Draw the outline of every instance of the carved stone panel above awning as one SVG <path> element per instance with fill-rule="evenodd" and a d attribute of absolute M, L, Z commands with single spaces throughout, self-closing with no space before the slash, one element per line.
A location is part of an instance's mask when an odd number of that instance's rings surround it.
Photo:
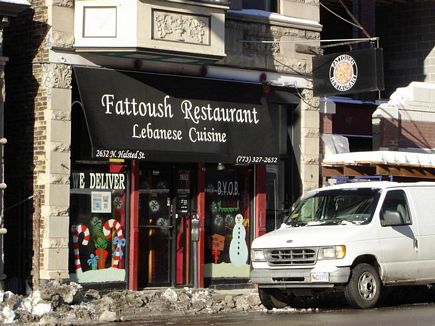
<path fill-rule="evenodd" d="M 210 45 L 210 35 L 211 31 L 210 26 L 210 16 L 203 15 L 181 14 L 177 12 L 173 12 L 160 10 L 152 10 L 153 32 L 153 39 L 158 40 L 163 40 L 175 42 L 180 42 L 204 45 Z"/>
<path fill-rule="evenodd" d="M 225 12 L 229 7 L 221 3 L 213 4 L 208 2 L 176 1 L 171 1 L 109 0 L 77 0 L 75 4 L 75 49 L 79 52 L 88 52 L 143 59 L 149 59 L 163 61 L 167 60 L 172 62 L 176 59 L 186 62 L 200 63 L 219 60 L 225 56 Z"/>

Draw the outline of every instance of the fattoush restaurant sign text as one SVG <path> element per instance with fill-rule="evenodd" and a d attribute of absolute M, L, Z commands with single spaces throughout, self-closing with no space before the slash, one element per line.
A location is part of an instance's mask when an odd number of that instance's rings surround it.
<path fill-rule="evenodd" d="M 212 127 L 210 130 L 205 127 L 201 128 L 195 127 L 199 126 L 201 121 L 210 121 L 244 124 L 258 124 L 259 120 L 257 114 L 256 108 L 248 109 L 211 107 L 210 103 L 205 106 L 194 106 L 190 100 L 182 100 L 180 108 L 182 113 L 183 119 L 189 120 L 195 125 L 188 130 L 188 137 L 191 143 L 202 142 L 218 142 L 227 143 L 227 133 L 217 131 Z M 114 114 L 118 116 L 131 116 L 147 118 L 174 119 L 174 112 L 172 106 L 169 102 L 170 96 L 165 96 L 161 102 L 155 103 L 136 102 L 136 98 L 115 99 L 115 94 L 104 94 L 101 98 L 101 102 L 105 114 Z M 158 140 L 168 140 L 179 141 L 183 139 L 183 130 L 175 129 L 164 129 L 154 128 L 152 122 L 147 122 L 144 124 L 134 123 L 131 132 L 131 138 L 144 138 Z"/>
<path fill-rule="evenodd" d="M 261 99 L 261 90 L 257 85 L 228 83 L 205 80 L 189 79 L 184 77 L 133 73 L 128 74 L 106 69 L 81 68 L 77 70 L 79 90 L 93 147 L 93 153 L 96 158 L 114 158 L 147 160 L 156 158 L 160 152 L 170 153 L 175 161 L 178 156 L 190 154 L 202 157 L 207 161 L 226 162 L 245 164 L 254 163 L 277 163 L 277 145 L 273 138 L 275 133 L 268 107 Z M 235 92 L 234 87 L 241 87 L 240 92 Z M 93 88 L 89 84 L 94 78 Z"/>

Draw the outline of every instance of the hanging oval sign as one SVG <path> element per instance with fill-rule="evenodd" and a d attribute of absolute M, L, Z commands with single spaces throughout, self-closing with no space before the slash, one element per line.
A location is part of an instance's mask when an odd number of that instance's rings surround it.
<path fill-rule="evenodd" d="M 334 88 L 341 92 L 350 90 L 355 84 L 357 80 L 358 74 L 358 68 L 356 62 L 353 57 L 347 54 L 342 54 L 334 59 L 330 66 L 329 73 L 329 78 L 331 83 Z"/>

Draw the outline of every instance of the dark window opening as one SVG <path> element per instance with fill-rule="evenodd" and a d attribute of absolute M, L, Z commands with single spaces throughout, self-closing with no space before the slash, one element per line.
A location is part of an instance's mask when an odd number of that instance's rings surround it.
<path fill-rule="evenodd" d="M 252 9 L 263 10 L 273 12 L 278 12 L 278 1 L 276 0 L 242 0 L 242 5 L 243 9 Z"/>

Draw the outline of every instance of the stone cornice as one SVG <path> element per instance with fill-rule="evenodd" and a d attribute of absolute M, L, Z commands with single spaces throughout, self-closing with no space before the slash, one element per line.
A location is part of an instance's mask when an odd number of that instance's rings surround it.
<path fill-rule="evenodd" d="M 271 25 L 278 25 L 286 27 L 291 27 L 300 29 L 305 30 L 315 31 L 320 33 L 322 29 L 322 25 L 315 21 L 293 17 L 286 16 L 274 13 L 258 10 L 228 10 L 226 14 L 226 19 L 234 19 L 257 23 L 261 23 Z"/>

